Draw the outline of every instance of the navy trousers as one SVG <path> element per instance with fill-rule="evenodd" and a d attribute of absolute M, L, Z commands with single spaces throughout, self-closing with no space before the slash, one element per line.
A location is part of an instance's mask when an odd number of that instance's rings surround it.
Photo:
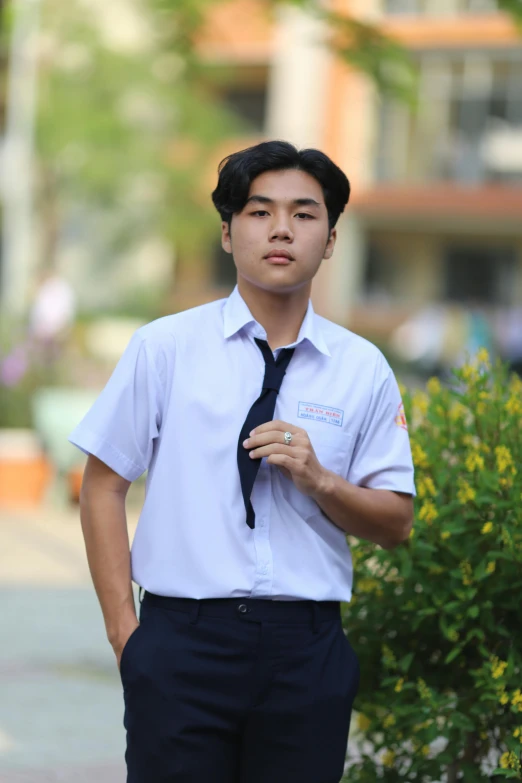
<path fill-rule="evenodd" d="M 159 597 L 146 593 L 140 609 L 140 624 L 124 647 L 120 668 L 125 704 L 127 783 L 339 783 L 343 773 L 352 704 L 359 685 L 359 660 L 343 632 L 338 602 L 276 601 L 261 599 L 218 599 L 196 600 Z"/>

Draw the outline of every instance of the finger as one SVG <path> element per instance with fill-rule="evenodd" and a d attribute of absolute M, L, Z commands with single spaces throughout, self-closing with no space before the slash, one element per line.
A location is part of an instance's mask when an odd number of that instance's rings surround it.
<path fill-rule="evenodd" d="M 261 433 L 248 438 L 243 441 L 243 446 L 246 448 L 258 448 L 270 444 L 275 444 L 279 443 L 287 445 L 285 441 L 285 432 L 272 430 L 264 433 Z M 294 433 L 292 443 L 294 446 L 299 435 Z"/>
<path fill-rule="evenodd" d="M 295 452 L 292 452 L 292 447 L 283 444 L 275 443 L 277 444 L 272 443 L 265 446 L 254 449 L 249 452 L 249 456 L 254 459 L 257 459 L 270 456 L 274 454 L 278 454 L 288 456 L 289 458 L 294 456 Z"/>
<path fill-rule="evenodd" d="M 291 477 L 291 473 L 290 466 L 293 461 L 292 457 L 285 454 L 278 453 L 274 453 L 268 457 L 267 462 L 272 465 L 274 465 L 281 469 L 283 473 L 289 477 Z"/>
<path fill-rule="evenodd" d="M 279 420 L 274 420 L 257 426 L 254 430 L 251 431 L 250 436 L 261 434 L 270 431 L 289 432 L 292 434 L 297 434 L 302 431 L 301 429 L 292 424 Z"/>

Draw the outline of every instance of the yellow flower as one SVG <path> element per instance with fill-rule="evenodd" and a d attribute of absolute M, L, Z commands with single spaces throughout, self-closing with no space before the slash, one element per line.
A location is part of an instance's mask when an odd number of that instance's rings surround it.
<path fill-rule="evenodd" d="M 409 534 L 409 538 L 413 538 L 415 534 L 415 531 L 413 527 L 412 528 Z"/>
<path fill-rule="evenodd" d="M 404 682 L 404 678 L 400 678 L 396 684 L 395 688 L 394 689 L 397 693 L 401 692 L 403 687 Z"/>
<path fill-rule="evenodd" d="M 483 525 L 481 532 L 482 534 L 486 534 L 490 533 L 493 529 L 493 524 L 490 520 Z"/>
<path fill-rule="evenodd" d="M 499 700 L 500 704 L 505 705 L 509 702 L 509 698 L 506 692 L 504 691 L 500 693 Z"/>
<path fill-rule="evenodd" d="M 513 733 L 513 737 L 518 738 L 516 737 L 520 737 L 522 742 L 522 727 L 519 727 L 515 729 Z"/>
<path fill-rule="evenodd" d="M 426 387 L 428 392 L 432 395 L 436 395 L 440 393 L 441 389 L 441 385 L 439 380 L 437 377 L 433 377 L 428 380 Z"/>
<path fill-rule="evenodd" d="M 428 702 L 431 698 L 431 691 L 424 680 L 422 678 L 418 678 L 417 683 L 417 687 L 420 697 Z"/>
<path fill-rule="evenodd" d="M 380 586 L 380 582 L 376 579 L 363 577 L 358 579 L 356 585 L 358 592 L 363 592 L 368 593 L 377 592 Z"/>
<path fill-rule="evenodd" d="M 428 460 L 426 452 L 422 448 L 416 441 L 412 439 L 410 443 L 411 447 L 412 455 L 414 464 L 418 468 L 428 468 Z"/>
<path fill-rule="evenodd" d="M 481 363 L 487 365 L 489 365 L 490 361 L 489 353 L 485 347 L 481 347 L 478 351 L 476 355 L 476 359 L 477 363 Z"/>
<path fill-rule="evenodd" d="M 507 751 L 501 755 L 499 762 L 500 767 L 504 769 L 520 769 L 519 761 L 516 754 L 512 751 Z"/>
<path fill-rule="evenodd" d="M 441 538 L 442 540 L 446 540 L 451 536 L 451 532 L 449 531 L 442 531 L 441 534 Z"/>
<path fill-rule="evenodd" d="M 518 394 L 522 394 L 522 379 L 518 374 L 513 373 L 508 387 L 510 392 L 514 395 Z"/>
<path fill-rule="evenodd" d="M 509 469 L 512 475 L 516 475 L 516 470 L 513 462 L 513 458 L 509 449 L 505 446 L 496 446 L 495 451 L 498 473 L 504 473 Z"/>
<path fill-rule="evenodd" d="M 426 756 L 429 754 L 430 750 L 430 746 L 428 745 L 423 745 L 421 749 L 421 754 L 425 756 Z"/>
<path fill-rule="evenodd" d="M 489 574 L 495 573 L 494 572 L 496 568 L 496 563 L 495 561 L 491 561 L 487 564 L 486 571 Z"/>
<path fill-rule="evenodd" d="M 477 452 L 470 452 L 467 457 L 465 463 L 466 469 L 470 472 L 477 470 L 482 471 L 484 468 L 484 458 Z"/>
<path fill-rule="evenodd" d="M 504 661 L 501 661 L 497 656 L 493 656 L 491 660 L 492 671 L 492 675 L 493 679 L 497 679 L 503 676 L 508 664 Z"/>
<path fill-rule="evenodd" d="M 462 418 L 468 413 L 468 409 L 461 403 L 457 401 L 452 406 L 450 410 L 450 419 L 453 421 L 457 421 Z"/>
<path fill-rule="evenodd" d="M 460 370 L 462 377 L 465 381 L 473 381 L 477 379 L 478 375 L 476 368 L 470 364 L 463 364 Z"/>
<path fill-rule="evenodd" d="M 390 768 L 393 767 L 394 762 L 395 758 L 395 754 L 392 750 L 388 750 L 383 754 L 382 759 L 382 764 L 386 767 Z"/>
<path fill-rule="evenodd" d="M 367 731 L 371 724 L 371 720 L 366 716 L 364 714 L 360 713 L 357 718 L 357 726 L 360 730 L 364 732 Z"/>
<path fill-rule="evenodd" d="M 429 406 L 429 400 L 426 394 L 422 392 L 418 391 L 413 394 L 412 399 L 412 404 L 414 412 L 419 413 L 422 417 L 427 413 Z"/>
<path fill-rule="evenodd" d="M 476 496 L 476 492 L 464 479 L 459 479 L 459 489 L 457 493 L 457 497 L 459 501 L 463 505 L 470 501 L 474 500 Z"/>
<path fill-rule="evenodd" d="M 481 401 L 477 403 L 476 408 L 476 412 L 478 416 L 483 416 L 486 412 L 486 404 Z"/>
<path fill-rule="evenodd" d="M 511 703 L 513 706 L 522 705 L 522 693 L 520 689 L 517 689 L 514 693 L 512 698 Z"/>
<path fill-rule="evenodd" d="M 429 525 L 438 517 L 438 513 L 436 508 L 432 501 L 425 501 L 419 512 L 419 519 L 425 521 Z"/>
<path fill-rule="evenodd" d="M 427 496 L 435 497 L 437 493 L 432 477 L 427 476 L 420 479 L 417 487 L 419 498 L 424 498 Z"/>
<path fill-rule="evenodd" d="M 388 728 L 396 724 L 396 720 L 393 714 L 389 714 L 384 718 L 383 722 L 383 726 L 384 728 Z"/>
<path fill-rule="evenodd" d="M 505 405 L 505 409 L 508 414 L 513 415 L 518 415 L 522 414 L 522 401 L 520 398 L 513 395 L 507 401 Z"/>
<path fill-rule="evenodd" d="M 464 585 L 467 586 L 471 585 L 473 581 L 472 574 L 472 569 L 469 561 L 463 561 L 460 563 L 460 567 L 462 574 L 462 580 Z"/>

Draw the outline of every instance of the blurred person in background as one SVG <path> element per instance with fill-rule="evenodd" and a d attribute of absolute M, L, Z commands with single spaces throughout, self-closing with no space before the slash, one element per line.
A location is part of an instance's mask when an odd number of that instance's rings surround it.
<path fill-rule="evenodd" d="M 128 783 L 338 783 L 343 773 L 352 706 L 359 684 L 359 663 L 341 625 L 340 602 L 351 599 L 353 573 L 347 533 L 391 549 L 409 537 L 413 515 L 413 466 L 400 393 L 392 371 L 376 346 L 314 312 L 310 299 L 313 277 L 334 252 L 337 220 L 348 202 L 350 187 L 345 174 L 321 151 L 272 140 L 233 154 L 222 162 L 213 200 L 222 220 L 222 245 L 237 266 L 237 284 L 230 297 L 156 320 L 137 330 L 101 395 L 69 439 L 89 455 L 80 498 L 81 520 L 91 572 L 121 676 L 124 693 Z M 124 502 L 129 485 L 148 469 L 146 496 L 130 555 Z M 144 591 L 137 622 L 131 579 Z"/>
<path fill-rule="evenodd" d="M 44 271 L 40 275 L 29 314 L 29 338 L 40 354 L 41 361 L 46 364 L 53 364 L 59 357 L 64 345 L 67 340 L 76 316 L 76 295 L 70 283 L 59 273 L 52 271 Z"/>

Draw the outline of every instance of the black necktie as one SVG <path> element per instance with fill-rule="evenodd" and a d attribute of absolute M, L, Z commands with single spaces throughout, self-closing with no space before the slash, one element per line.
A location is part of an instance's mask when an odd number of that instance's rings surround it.
<path fill-rule="evenodd" d="M 284 376 L 295 349 L 282 349 L 276 362 L 267 341 L 256 339 L 255 340 L 265 359 L 265 374 L 261 393 L 250 409 L 241 430 L 239 438 L 237 458 L 242 492 L 247 514 L 246 519 L 247 524 L 252 530 L 255 526 L 255 515 L 250 498 L 261 460 L 250 458 L 248 449 L 243 446 L 243 441 L 249 437 L 249 433 L 255 428 L 260 425 L 273 420 L 276 400 Z"/>

